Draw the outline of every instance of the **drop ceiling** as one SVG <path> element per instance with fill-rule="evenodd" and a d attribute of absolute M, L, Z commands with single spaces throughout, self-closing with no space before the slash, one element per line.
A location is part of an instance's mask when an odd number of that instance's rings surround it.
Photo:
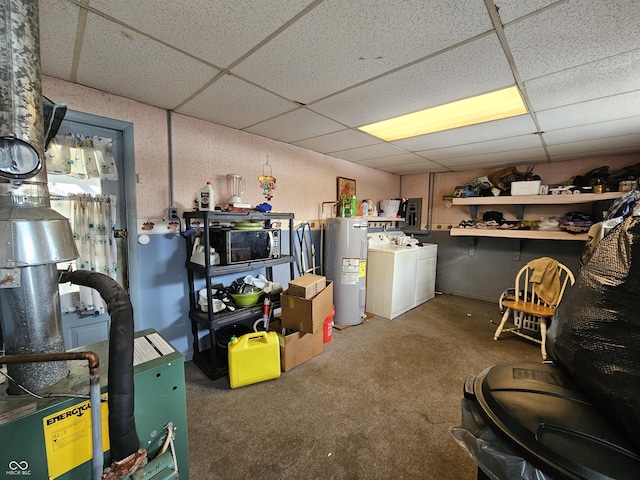
<path fill-rule="evenodd" d="M 640 153 L 640 5 L 634 0 L 378 0 L 185 0 L 169 2 L 142 0 L 40 0 L 42 73 L 172 111 L 238 129 L 400 175 L 543 163 L 601 156 Z M 529 113 L 516 117 L 387 143 L 358 130 L 359 126 L 514 85 L 519 86 Z"/>

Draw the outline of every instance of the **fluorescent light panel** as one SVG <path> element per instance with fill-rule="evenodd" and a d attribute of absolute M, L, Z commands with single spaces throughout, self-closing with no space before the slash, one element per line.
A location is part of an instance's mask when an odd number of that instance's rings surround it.
<path fill-rule="evenodd" d="M 513 86 L 508 88 L 450 103 L 360 127 L 359 129 L 387 141 L 391 141 L 490 121 L 520 115 L 528 112 L 527 111 L 517 87 Z"/>

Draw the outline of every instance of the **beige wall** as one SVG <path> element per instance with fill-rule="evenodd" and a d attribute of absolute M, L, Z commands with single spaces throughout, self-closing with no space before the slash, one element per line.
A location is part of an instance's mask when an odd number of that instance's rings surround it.
<path fill-rule="evenodd" d="M 273 176 L 278 180 L 270 203 L 275 211 L 293 212 L 297 219 L 313 220 L 320 218 L 320 202 L 336 200 L 336 176 L 355 179 L 358 199 L 371 198 L 378 201 L 385 198 L 396 198 L 400 193 L 400 177 L 395 175 L 237 130 L 177 114 L 172 114 L 172 147 L 174 171 L 174 204 L 182 210 L 191 210 L 198 191 L 208 180 L 212 181 L 217 200 L 226 201 L 230 195 L 225 176 L 231 173 L 241 174 L 246 178 L 247 188 L 242 200 L 253 205 L 265 202 L 257 177 L 262 174 L 268 156 Z M 167 111 L 120 97 L 45 76 L 43 80 L 43 94 L 55 102 L 66 103 L 69 109 L 133 123 L 134 131 L 136 173 L 138 177 L 137 192 L 137 214 L 139 219 L 162 219 L 169 204 L 169 148 Z M 323 216 L 328 216 L 331 210 L 327 207 Z"/>

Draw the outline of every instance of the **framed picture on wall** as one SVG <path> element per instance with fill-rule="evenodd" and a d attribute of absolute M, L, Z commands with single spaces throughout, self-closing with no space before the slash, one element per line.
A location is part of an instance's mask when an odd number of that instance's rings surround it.
<path fill-rule="evenodd" d="M 356 181 L 352 179 L 341 177 L 337 177 L 337 199 L 339 200 L 343 194 L 348 198 L 352 198 L 352 196 L 356 195 Z"/>

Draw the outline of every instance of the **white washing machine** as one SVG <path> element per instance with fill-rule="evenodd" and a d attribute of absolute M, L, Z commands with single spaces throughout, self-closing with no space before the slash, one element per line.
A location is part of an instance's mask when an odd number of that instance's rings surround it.
<path fill-rule="evenodd" d="M 386 245 L 382 246 L 370 246 L 368 250 L 367 269 L 366 312 L 388 319 L 392 319 L 406 312 L 415 306 L 415 293 L 417 266 L 418 248 L 394 245 Z"/>
<path fill-rule="evenodd" d="M 369 242 L 367 262 L 366 312 L 389 319 L 393 319 L 434 297 L 435 293 L 435 271 L 437 251 L 437 245 L 428 243 L 425 247 L 397 245 L 393 243 L 405 235 L 400 232 L 387 233 L 372 233 L 367 236 Z"/>

